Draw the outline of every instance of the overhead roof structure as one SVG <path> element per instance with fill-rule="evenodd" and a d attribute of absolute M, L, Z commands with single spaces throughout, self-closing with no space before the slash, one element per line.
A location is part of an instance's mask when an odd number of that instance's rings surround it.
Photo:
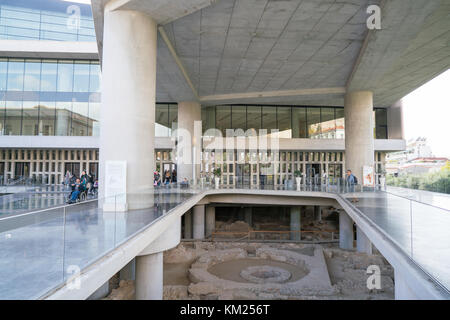
<path fill-rule="evenodd" d="M 118 10 L 138 10 L 148 14 L 159 24 L 157 63 L 157 101 L 179 101 L 198 100 L 204 105 L 239 102 L 246 103 L 303 104 L 320 105 L 343 105 L 343 98 L 346 91 L 369 90 L 374 92 L 374 107 L 389 107 L 404 96 L 450 67 L 450 0 L 216 0 L 111 0 L 107 8 Z M 92 5 L 100 58 L 102 53 L 103 15 L 106 0 L 92 0 Z M 367 11 L 368 5 L 377 5 L 381 10 L 381 29 L 368 30 L 366 22 L 372 13 Z"/>

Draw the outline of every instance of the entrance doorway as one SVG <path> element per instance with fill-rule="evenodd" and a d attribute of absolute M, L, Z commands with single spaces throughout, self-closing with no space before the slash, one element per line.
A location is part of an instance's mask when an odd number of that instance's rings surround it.
<path fill-rule="evenodd" d="M 15 165 L 15 177 L 13 178 L 17 179 L 21 177 L 29 177 L 30 170 L 30 163 L 28 162 L 16 162 Z"/>
<path fill-rule="evenodd" d="M 64 174 L 68 171 L 72 174 L 78 177 L 80 177 L 80 163 L 76 162 L 67 162 L 65 163 L 65 167 Z"/>
<path fill-rule="evenodd" d="M 245 186 L 249 186 L 250 184 L 250 164 L 236 164 L 236 184 L 238 185 Z"/>
<path fill-rule="evenodd" d="M 319 185 L 321 181 L 320 176 L 321 178 L 321 168 L 320 163 L 313 163 L 309 164 L 306 164 L 306 184 L 308 184 Z"/>

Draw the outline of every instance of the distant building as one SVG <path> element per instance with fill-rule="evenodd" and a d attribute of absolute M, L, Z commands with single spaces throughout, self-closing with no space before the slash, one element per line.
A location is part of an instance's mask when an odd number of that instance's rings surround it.
<path fill-rule="evenodd" d="M 386 172 L 389 174 L 417 174 L 431 172 L 440 170 L 446 163 L 448 159 L 444 157 L 434 157 L 430 148 L 427 144 L 427 139 L 424 137 L 420 137 L 416 139 L 412 139 L 407 142 L 406 150 L 386 154 Z"/>

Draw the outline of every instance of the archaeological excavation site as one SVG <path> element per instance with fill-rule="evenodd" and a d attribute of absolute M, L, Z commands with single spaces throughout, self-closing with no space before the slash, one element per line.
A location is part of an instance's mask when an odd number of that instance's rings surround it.
<path fill-rule="evenodd" d="M 372 252 L 368 253 L 339 247 L 339 217 L 341 209 L 330 206 L 300 206 L 294 207 L 253 205 L 247 206 L 228 204 L 227 205 L 206 206 L 204 217 L 205 234 L 203 239 L 194 239 L 193 234 L 196 228 L 195 207 L 185 214 L 182 220 L 182 236 L 181 243 L 163 254 L 163 299 L 168 300 L 343 300 L 349 299 L 370 300 L 385 300 L 394 299 L 394 269 L 373 245 Z M 135 300 L 135 283 L 134 276 L 124 268 L 109 281 L 110 293 L 105 299 L 112 300 Z M 379 286 L 374 288 L 369 285 L 371 275 L 368 271 L 369 266 L 376 266 L 379 271 Z"/>

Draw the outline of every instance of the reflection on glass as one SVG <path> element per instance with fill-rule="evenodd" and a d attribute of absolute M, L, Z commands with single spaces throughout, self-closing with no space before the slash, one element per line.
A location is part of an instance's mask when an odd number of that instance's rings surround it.
<path fill-rule="evenodd" d="M 216 109 L 216 128 L 219 129 L 224 137 L 226 136 L 226 129 L 231 129 L 231 107 L 229 106 L 217 106 Z"/>
<path fill-rule="evenodd" d="M 269 107 L 263 106 L 262 109 L 262 127 L 263 129 L 267 129 L 267 131 L 269 134 L 271 129 L 277 129 L 276 109 L 278 108 L 274 107 Z"/>
<path fill-rule="evenodd" d="M 88 102 L 76 102 L 74 101 L 72 105 L 71 122 L 71 136 L 87 136 L 87 131 L 88 121 L 93 121 L 88 119 Z M 93 125 L 88 125 L 91 126 Z"/>
<path fill-rule="evenodd" d="M 321 108 L 321 133 L 320 138 L 325 139 L 334 139 L 336 136 L 336 128 L 335 113 L 335 109 L 333 108 Z"/>
<path fill-rule="evenodd" d="M 56 125 L 55 123 L 56 131 L 56 135 L 61 136 L 65 136 L 69 135 L 70 124 L 71 120 L 71 116 L 72 102 L 56 102 Z"/>
<path fill-rule="evenodd" d="M 316 139 L 320 138 L 321 129 L 320 126 L 320 108 L 316 107 L 312 107 L 314 108 L 307 108 L 307 122 L 308 134 L 309 138 Z"/>
<path fill-rule="evenodd" d="M 203 133 L 205 134 L 206 131 L 210 129 L 214 129 L 216 128 L 215 123 L 215 109 L 217 109 L 213 106 L 209 106 L 209 107 L 202 108 L 201 114 L 202 116 L 202 123 Z"/>
<path fill-rule="evenodd" d="M 74 66 L 72 62 L 73 61 L 59 61 L 58 64 L 57 92 L 72 92 L 73 80 L 73 72 Z"/>
<path fill-rule="evenodd" d="M 38 127 L 39 133 L 37 134 L 41 135 L 50 136 L 55 134 L 54 125 L 55 127 L 55 102 L 53 101 L 50 101 L 46 102 L 40 102 L 39 111 L 39 129 Z"/>
<path fill-rule="evenodd" d="M 247 109 L 247 130 L 251 129 L 255 130 L 258 135 L 259 133 L 259 129 L 261 129 L 262 113 L 262 108 L 259 106 L 248 106 Z"/>
<path fill-rule="evenodd" d="M 89 90 L 89 76 L 90 70 L 89 61 L 75 61 L 74 67 L 73 86 L 73 91 L 76 92 L 88 92 Z"/>
<path fill-rule="evenodd" d="M 336 139 L 344 139 L 345 137 L 345 128 L 344 109 L 342 108 L 337 108 L 335 109 L 336 115 Z"/>
<path fill-rule="evenodd" d="M 6 101 L 5 107 L 5 135 L 21 135 L 21 127 L 22 105 L 22 101 Z"/>
<path fill-rule="evenodd" d="M 100 78 L 101 76 L 100 67 L 98 63 L 99 62 L 92 62 L 90 66 L 90 70 L 89 87 L 89 91 L 92 92 L 100 92 Z"/>
<path fill-rule="evenodd" d="M 289 107 L 278 107 L 277 110 L 277 117 L 279 133 L 279 137 L 282 138 L 292 138 L 291 117 L 291 108 Z"/>
<path fill-rule="evenodd" d="M 6 58 L 0 58 L 0 91 L 3 91 L 7 90 L 6 83 L 7 85 L 7 71 L 8 63 Z"/>
<path fill-rule="evenodd" d="M 39 107 L 39 103 L 36 101 L 25 101 L 23 102 L 22 125 L 22 130 L 21 135 L 37 135 L 38 133 L 38 125 Z"/>
<path fill-rule="evenodd" d="M 24 87 L 23 91 L 39 91 L 40 87 L 40 82 L 41 64 L 39 60 L 26 60 L 25 63 Z"/>
<path fill-rule="evenodd" d="M 41 75 L 40 91 L 56 91 L 57 67 L 57 61 L 55 60 L 45 60 L 42 62 Z"/>
<path fill-rule="evenodd" d="M 10 91 L 22 91 L 23 89 L 24 64 L 24 63 L 23 59 L 10 59 L 9 62 L 8 66 L 7 85 L 7 90 Z"/>
<path fill-rule="evenodd" d="M 244 106 L 232 106 L 232 127 L 229 127 L 236 130 L 239 129 L 243 130 L 244 133 L 246 129 L 246 107 Z"/>
<path fill-rule="evenodd" d="M 173 133 L 173 131 L 177 129 L 178 115 L 178 105 L 176 104 L 170 104 L 168 105 L 169 111 L 169 135 L 170 137 Z"/>
<path fill-rule="evenodd" d="M 307 138 L 306 121 L 306 108 L 302 107 L 294 107 L 292 108 L 293 130 L 293 138 Z"/>
<path fill-rule="evenodd" d="M 168 105 L 166 104 L 157 104 L 155 110 L 156 108 L 155 117 L 155 136 L 162 137 L 168 137 L 169 135 L 169 112 Z"/>
<path fill-rule="evenodd" d="M 91 136 L 99 136 L 100 132 L 100 103 L 92 102 L 90 102 L 89 105 L 88 126 L 88 135 Z"/>

